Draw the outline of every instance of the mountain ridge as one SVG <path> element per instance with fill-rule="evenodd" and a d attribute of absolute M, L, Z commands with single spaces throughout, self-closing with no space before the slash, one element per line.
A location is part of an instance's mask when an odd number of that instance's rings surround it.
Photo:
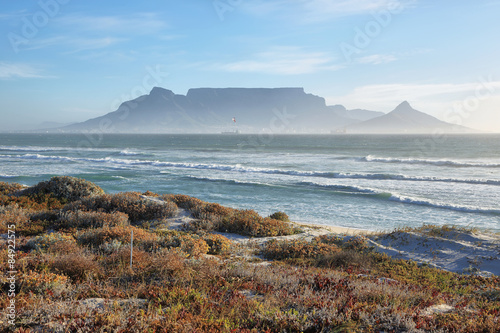
<path fill-rule="evenodd" d="M 159 87 L 153 87 L 150 93 L 122 103 L 115 111 L 86 121 L 58 128 L 58 132 L 85 132 L 90 131 L 128 133 L 218 133 L 222 132 L 267 133 L 398 133 L 429 132 L 440 126 L 444 131 L 467 132 L 466 128 L 446 123 L 424 113 L 413 109 L 406 100 L 390 113 L 386 114 L 381 112 L 360 109 L 348 110 L 342 105 L 327 106 L 325 98 L 308 93 L 301 87 L 261 88 L 192 88 L 184 95 L 176 94 L 171 90 Z"/>

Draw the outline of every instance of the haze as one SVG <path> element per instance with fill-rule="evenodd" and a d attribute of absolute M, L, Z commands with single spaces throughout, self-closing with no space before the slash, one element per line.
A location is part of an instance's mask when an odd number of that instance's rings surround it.
<path fill-rule="evenodd" d="M 148 1 L 124 3 L 120 1 L 23 0 L 3 2 L 0 17 L 0 109 L 2 131 L 33 128 L 46 121 L 65 123 L 80 122 L 116 110 L 121 103 L 149 92 L 153 86 L 161 86 L 183 95 L 192 87 L 303 87 L 307 92 L 324 97 L 328 105 L 342 104 L 350 109 L 358 108 L 387 112 L 406 99 L 413 107 L 445 121 L 486 131 L 500 132 L 500 45 L 495 42 L 499 26 L 500 1 L 419 1 L 359 0 L 355 1 L 291 0 L 240 0 Z"/>

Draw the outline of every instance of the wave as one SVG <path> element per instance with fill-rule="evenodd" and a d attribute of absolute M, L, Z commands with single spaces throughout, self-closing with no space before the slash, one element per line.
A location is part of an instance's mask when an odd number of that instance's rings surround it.
<path fill-rule="evenodd" d="M 435 165 L 439 166 L 462 167 L 475 167 L 496 168 L 500 168 L 500 163 L 478 163 L 461 161 L 447 160 L 416 159 L 412 158 L 385 158 L 368 155 L 369 156 L 359 158 L 358 160 L 364 162 L 390 163 L 413 164 Z"/>
<path fill-rule="evenodd" d="M 349 185 L 331 184 L 323 184 L 312 182 L 299 182 L 294 185 L 301 186 L 312 187 L 316 188 L 332 190 L 339 193 L 344 194 L 362 195 L 366 195 L 383 198 L 389 198 L 391 195 L 391 193 L 379 191 L 374 189 L 368 188 Z"/>
<path fill-rule="evenodd" d="M 243 166 L 238 164 L 234 165 L 196 163 L 171 162 L 155 160 L 147 160 L 115 158 L 110 157 L 100 158 L 69 157 L 63 156 L 55 156 L 36 154 L 25 154 L 23 155 L 0 155 L 0 158 L 16 158 L 29 159 L 52 160 L 67 162 L 81 162 L 108 163 L 116 165 L 127 166 L 147 165 L 159 167 L 210 170 L 240 172 L 238 173 L 254 173 L 284 175 L 304 177 L 312 177 L 336 179 L 357 179 L 380 180 L 412 181 L 419 182 L 436 182 L 459 183 L 500 186 L 500 180 L 484 179 L 462 179 L 454 178 L 422 177 L 393 174 L 385 174 L 379 173 L 371 174 L 311 171 L 289 170 Z M 131 155 L 136 153 L 126 151 Z"/>
<path fill-rule="evenodd" d="M 407 204 L 426 206 L 433 208 L 444 209 L 468 213 L 474 213 L 492 215 L 500 215 L 500 210 L 487 208 L 464 206 L 438 202 L 428 199 L 415 198 L 381 191 L 369 188 L 331 184 L 321 184 L 309 182 L 301 182 L 296 185 L 304 186 L 308 186 L 325 189 L 332 190 L 335 192 L 346 195 L 360 195 L 369 196 L 378 199 L 387 200 Z"/>
<path fill-rule="evenodd" d="M 431 208 L 451 210 L 466 213 L 472 213 L 490 215 L 496 215 L 500 216 L 500 210 L 457 205 L 437 202 L 429 199 L 414 198 L 392 193 L 380 191 L 375 189 L 355 186 L 332 184 L 323 184 L 312 182 L 300 182 L 289 184 L 279 184 L 265 183 L 250 181 L 243 181 L 235 179 L 214 178 L 206 177 L 200 177 L 189 175 L 184 178 L 208 182 L 223 184 L 240 185 L 266 187 L 284 187 L 291 188 L 299 186 L 317 189 L 328 190 L 340 195 L 361 196 L 381 200 L 397 202 L 403 204 L 426 206 Z"/>
<path fill-rule="evenodd" d="M 0 147 L 0 151 L 35 151 L 42 152 L 47 151 L 64 150 L 69 148 L 55 147 L 47 147 L 27 146 L 5 146 L 1 145 Z"/>
<path fill-rule="evenodd" d="M 19 177 L 15 175 L 5 174 L 0 173 L 0 178 L 12 178 Z"/>
<path fill-rule="evenodd" d="M 236 184 L 241 185 L 259 186 L 274 187 L 278 185 L 273 185 L 273 184 L 250 181 L 245 181 L 234 179 L 215 178 L 207 177 L 199 177 L 191 175 L 187 175 L 183 178 L 189 179 L 193 179 L 199 181 L 206 181 L 216 183 Z"/>
<path fill-rule="evenodd" d="M 398 195 L 390 195 L 389 200 L 407 204 L 421 205 L 426 206 L 437 208 L 445 209 L 469 213 L 475 213 L 493 215 L 500 215 L 500 210 L 495 209 L 481 208 L 472 207 L 468 206 L 464 206 L 442 203 L 438 203 L 431 200 L 423 199 L 419 199 Z"/>
<path fill-rule="evenodd" d="M 132 156 L 141 155 L 141 153 L 134 152 L 130 151 L 127 149 L 120 151 L 119 155 L 126 156 Z"/>

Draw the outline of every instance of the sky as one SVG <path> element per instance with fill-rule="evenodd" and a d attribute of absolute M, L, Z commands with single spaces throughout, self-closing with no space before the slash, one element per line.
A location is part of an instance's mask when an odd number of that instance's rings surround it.
<path fill-rule="evenodd" d="M 389 112 L 405 99 L 416 109 L 449 122 L 492 132 L 500 132 L 500 45 L 498 41 L 500 4 L 499 0 L 258 0 L 149 0 L 137 1 L 18 0 L 1 2 L 0 20 L 0 130 L 14 130 L 34 127 L 45 121 L 66 123 L 83 121 L 116 110 L 120 103 L 148 93 L 154 85 L 185 95 L 190 87 L 304 87 L 305 91 L 325 98 L 328 105 L 342 104 L 349 109 L 359 108 Z"/>

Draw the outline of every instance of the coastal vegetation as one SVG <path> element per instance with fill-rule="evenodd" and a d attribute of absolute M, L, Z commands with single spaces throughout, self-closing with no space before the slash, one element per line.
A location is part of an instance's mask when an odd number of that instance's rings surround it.
<path fill-rule="evenodd" d="M 279 211 L 265 218 L 252 210 L 234 209 L 185 195 L 128 192 L 108 195 L 95 184 L 71 177 L 56 177 L 29 188 L 17 184 L 0 182 L 0 233 L 6 235 L 11 225 L 15 225 L 16 315 L 14 325 L 1 318 L 0 330 L 8 332 L 48 331 L 53 332 L 394 332 L 500 332 L 500 277 L 457 274 L 407 260 L 396 259 L 376 251 L 365 236 L 342 237 L 332 234 L 308 238 L 300 236 L 301 228 L 291 222 L 285 213 Z M 179 229 L 169 228 L 171 220 L 184 211 L 193 218 Z M 0 262 L 7 263 L 9 251 L 6 236 L 0 239 Z M 239 243 L 229 239 L 229 232 L 249 237 L 251 241 Z M 434 235 L 446 236 L 449 228 L 424 228 Z M 11 301 L 3 287 L 0 307 L 5 310 Z M 2 268 L 2 285 L 7 286 L 7 264 Z M 261 245 L 251 240 L 268 237 Z M 133 231 L 133 246 L 129 243 Z"/>

